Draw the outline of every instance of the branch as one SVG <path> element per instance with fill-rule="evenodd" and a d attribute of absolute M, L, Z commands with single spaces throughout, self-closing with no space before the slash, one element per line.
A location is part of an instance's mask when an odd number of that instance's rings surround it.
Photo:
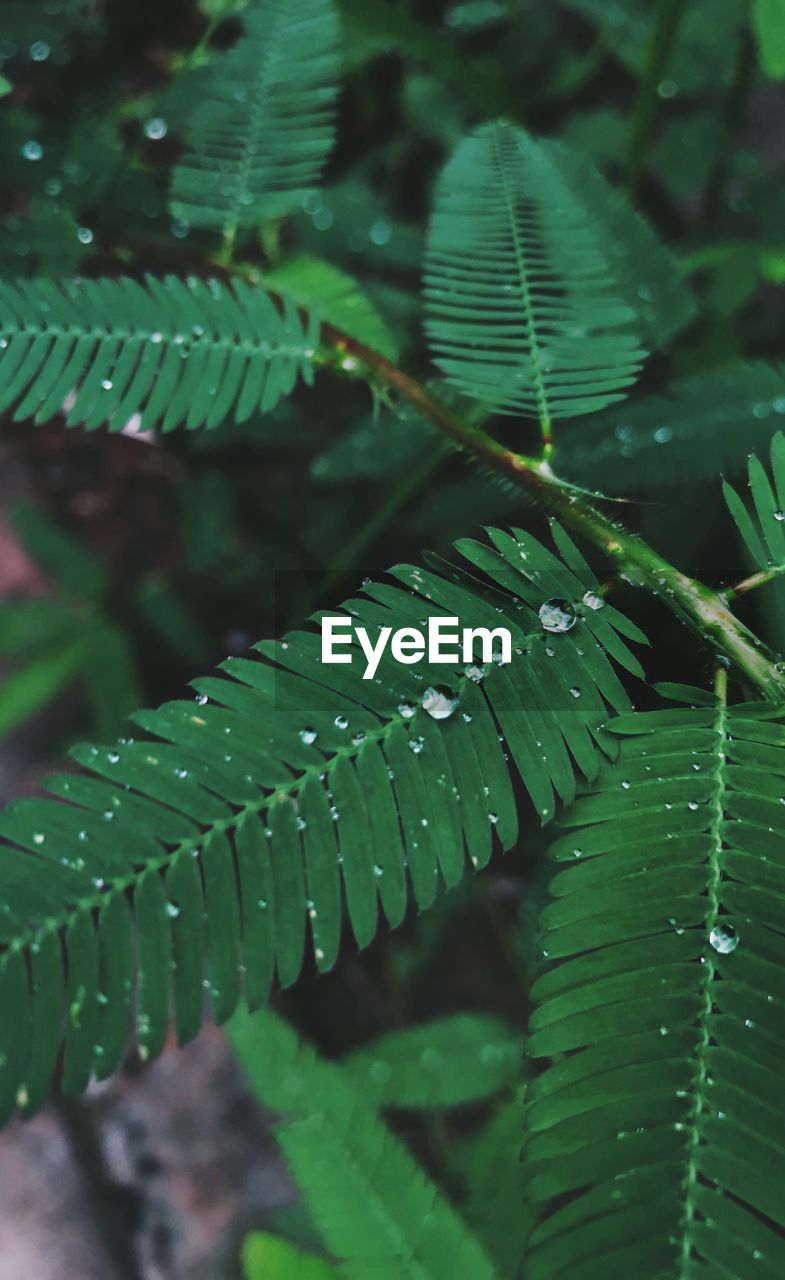
<path fill-rule="evenodd" d="M 592 504 L 584 491 L 557 477 L 547 461 L 515 454 L 483 431 L 465 423 L 425 387 L 385 357 L 331 325 L 322 324 L 322 341 L 339 355 L 339 365 L 353 370 L 365 366 L 371 380 L 377 379 L 401 395 L 462 451 L 503 475 L 525 491 L 542 508 L 604 552 L 627 582 L 649 589 L 714 649 L 721 660 L 731 664 L 769 700 L 785 699 L 785 666 L 731 611 L 723 594 L 679 571 L 637 535 L 631 533 Z"/>

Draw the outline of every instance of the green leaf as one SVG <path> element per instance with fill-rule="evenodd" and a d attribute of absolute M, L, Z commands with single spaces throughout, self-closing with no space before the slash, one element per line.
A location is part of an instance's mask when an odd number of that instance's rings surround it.
<path fill-rule="evenodd" d="M 630 329 L 635 313 L 621 300 L 601 241 L 577 192 L 568 152 L 536 141 L 514 126 L 499 123 L 482 126 L 460 144 L 439 179 L 429 231 L 425 276 L 426 328 L 434 358 L 448 379 L 468 395 L 502 412 L 535 416 L 546 428 L 552 419 L 593 412 L 619 400 L 634 380 L 644 355 Z"/>
<path fill-rule="evenodd" d="M 292 258 L 265 272 L 265 283 L 274 290 L 280 290 L 299 305 L 318 312 L 320 317 L 389 358 L 396 359 L 397 351 L 385 322 L 355 279 L 346 272 L 318 259 L 304 256 Z"/>
<path fill-rule="evenodd" d="M 242 13 L 245 33 L 230 51 L 212 61 L 205 91 L 186 129 L 186 151 L 173 176 L 171 212 L 193 225 L 220 231 L 228 244 L 239 229 L 291 212 L 317 183 L 333 140 L 333 117 L 336 94 L 338 23 L 331 0 L 258 0 Z"/>
<path fill-rule="evenodd" d="M 449 1204 L 404 1147 L 382 1123 L 373 1108 L 337 1065 L 320 1061 L 308 1046 L 298 1042 L 294 1032 L 273 1014 L 266 1012 L 233 1020 L 230 1037 L 255 1093 L 264 1107 L 284 1114 L 275 1133 L 330 1253 L 340 1261 L 340 1274 L 348 1280 L 399 1280 L 399 1276 L 420 1280 L 495 1280 L 495 1271 L 487 1255 Z"/>
<path fill-rule="evenodd" d="M 88 655 L 88 644 L 85 636 L 78 636 L 69 642 L 36 656 L 32 661 L 3 680 L 0 690 L 0 738 L 4 738 L 14 728 L 45 705 L 82 670 Z"/>
<path fill-rule="evenodd" d="M 421 1025 L 388 1033 L 344 1060 L 343 1066 L 365 1094 L 375 1097 L 382 1106 L 403 1108 L 424 1107 L 450 1107 L 468 1104 L 492 1096 L 519 1078 L 523 1045 L 520 1033 L 509 1023 L 487 1014 L 458 1014 L 430 1021 Z"/>
<path fill-rule="evenodd" d="M 13 91 L 13 84 L 4 76 L 0 74 L 0 98 L 5 96 Z"/>
<path fill-rule="evenodd" d="M 61 284 L 41 279 L 0 287 L 0 410 L 13 409 L 16 421 L 30 416 L 40 423 L 65 410 L 67 423 L 92 429 L 106 423 L 111 430 L 215 426 L 228 417 L 244 422 L 253 412 L 269 410 L 294 388 L 298 375 L 311 382 L 313 357 L 318 335 L 316 320 L 304 320 L 287 300 L 280 308 L 263 293 L 236 280 L 230 287 L 213 280 L 146 277 L 144 286 L 129 278 L 69 281 Z"/>
<path fill-rule="evenodd" d="M 464 1212 L 467 1223 L 479 1238 L 496 1266 L 500 1280 L 517 1280 L 524 1243 L 532 1223 L 531 1209 L 524 1203 L 525 1170 L 521 1160 L 524 1135 L 524 1096 L 521 1088 L 516 1096 L 501 1102 L 471 1146 L 471 1158 L 468 1169 L 468 1193 Z"/>
<path fill-rule="evenodd" d="M 28 503 L 18 503 L 12 508 L 11 521 L 14 530 L 30 557 L 66 594 L 81 600 L 99 600 L 107 589 L 107 574 L 101 560 L 92 550 L 50 519 L 41 508 Z"/>
<path fill-rule="evenodd" d="M 779 431 L 771 440 L 771 480 L 756 455 L 751 455 L 748 462 L 748 481 L 754 507 L 754 514 L 750 513 L 740 496 L 726 481 L 722 487 L 730 511 L 753 561 L 760 570 L 780 570 L 785 574 L 785 436 Z"/>
<path fill-rule="evenodd" d="M 114 973 L 115 911 L 128 912 L 126 926 L 136 985 L 135 1032 L 146 1057 L 160 1051 L 166 1032 L 171 992 L 180 1041 L 195 1035 L 203 1016 L 205 982 L 216 1019 L 227 1018 L 239 996 L 241 971 L 249 1004 L 265 1000 L 274 970 L 283 986 L 296 980 L 308 951 L 321 971 L 331 968 L 338 951 L 345 915 L 361 947 L 376 934 L 382 913 L 392 927 L 401 923 L 411 900 L 421 909 L 517 838 L 519 820 L 513 781 L 519 779 L 543 824 L 576 794 L 577 776 L 594 777 L 612 741 L 602 726 L 630 704 L 618 671 L 641 671 L 624 638 L 643 639 L 637 629 L 611 606 L 595 607 L 598 584 L 567 536 L 554 526 L 560 556 L 523 531 L 490 530 L 490 541 L 460 543 L 461 563 L 437 562 L 435 569 L 401 565 L 342 606 L 340 612 L 375 635 L 378 626 L 425 628 L 430 617 L 458 616 L 463 627 L 510 628 L 513 661 L 403 665 L 386 652 L 373 679 L 362 679 L 366 663 L 355 640 L 348 665 L 322 664 L 320 636 L 311 628 L 259 646 L 256 658 L 228 658 L 221 673 L 194 681 L 196 701 L 176 701 L 133 717 L 145 735 L 106 748 L 82 744 L 71 753 L 86 770 L 48 779 L 49 799 L 23 799 L 0 813 L 0 949 L 25 958 L 23 993 L 13 967 L 14 1000 L 22 999 L 35 1027 L 46 988 L 28 981 L 27 961 L 50 931 L 85 958 L 81 969 L 69 972 L 68 1002 L 77 1000 L 87 1019 L 64 1025 L 67 1088 L 81 1088 L 92 1070 L 111 1073 L 123 1052 L 123 1038 L 109 1018 L 120 1002 L 124 1027 L 130 1032 L 126 972 Z M 0 1058 L 8 1057 L 7 1088 L 0 1114 L 10 1109 L 20 1088 L 39 1103 L 45 1079 L 42 1066 L 31 1088 L 27 1052 L 13 1058 L 6 1043 L 17 1035 L 17 1018 L 0 1021 Z M 575 625 L 558 634 L 544 628 L 538 612 L 555 597 Z M 437 719 L 428 711 L 434 688 L 443 692 L 449 714 Z"/>
<path fill-rule="evenodd" d="M 778 80 L 785 78 L 785 17 L 781 3 L 777 0 L 750 0 L 752 9 L 752 25 L 757 44 L 760 62 L 765 74 L 771 79 Z"/>
<path fill-rule="evenodd" d="M 530 1280 L 551 1280 L 555 1275 L 696 1276 L 718 1272 L 732 1280 L 747 1280 L 759 1271 L 772 1280 L 785 1268 L 785 1202 L 777 1175 L 782 1118 L 781 1087 L 785 885 L 783 795 L 785 791 L 785 708 L 765 703 L 731 706 L 697 689 L 691 705 L 639 713 L 608 723 L 621 745 L 620 758 L 587 787 L 563 823 L 567 830 L 553 845 L 551 899 L 540 922 L 544 970 L 535 984 L 527 1051 L 533 1059 L 552 1061 L 528 1086 L 526 1165 L 529 1198 L 540 1216 L 530 1236 L 524 1272 Z"/>
<path fill-rule="evenodd" d="M 341 1274 L 334 1266 L 318 1256 L 304 1252 L 285 1240 L 265 1232 L 252 1232 L 244 1241 L 242 1251 L 242 1263 L 245 1280 L 328 1280 Z"/>
<path fill-rule="evenodd" d="M 785 412 L 785 373 L 780 367 L 760 361 L 726 366 L 675 382 L 670 394 L 631 401 L 621 409 L 606 410 L 579 428 L 561 431 L 556 444 L 556 462 L 559 472 L 588 487 L 602 487 L 605 492 L 642 494 L 702 480 L 716 480 L 717 472 L 742 473 L 750 450 L 767 444 Z"/>

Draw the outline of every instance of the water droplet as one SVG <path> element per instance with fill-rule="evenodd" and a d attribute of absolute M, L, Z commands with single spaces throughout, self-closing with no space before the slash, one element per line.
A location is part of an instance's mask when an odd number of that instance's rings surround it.
<path fill-rule="evenodd" d="M 587 590 L 582 598 L 582 602 L 586 608 L 596 611 L 602 609 L 605 603 L 602 597 L 590 590 Z"/>
<path fill-rule="evenodd" d="M 485 668 L 482 666 L 472 664 L 464 667 L 464 674 L 474 683 L 480 683 L 485 675 Z"/>
<path fill-rule="evenodd" d="M 458 699 L 448 691 L 433 687 L 429 687 L 423 694 L 422 703 L 423 710 L 435 720 L 443 720 L 450 717 L 458 706 Z"/>
<path fill-rule="evenodd" d="M 161 343 L 163 339 L 162 333 L 158 331 L 155 331 L 150 334 L 150 342 L 157 345 Z"/>
<path fill-rule="evenodd" d="M 207 704 L 208 700 L 208 695 L 202 693 L 195 696 L 195 700 L 198 705 L 203 706 Z"/>
<path fill-rule="evenodd" d="M 343 715 L 339 715 L 334 718 L 334 723 L 337 728 L 344 730 L 348 727 L 349 722 L 347 717 Z"/>
<path fill-rule="evenodd" d="M 166 121 L 160 117 L 153 117 L 146 122 L 144 126 L 144 132 L 147 138 L 153 140 L 160 140 L 166 136 L 168 129 Z"/>
<path fill-rule="evenodd" d="M 317 731 L 310 727 L 305 727 L 299 731 L 298 735 L 301 741 L 306 745 L 311 745 L 317 740 Z"/>
<path fill-rule="evenodd" d="M 414 706 L 405 702 L 400 702 L 397 709 L 400 716 L 405 719 L 411 718 L 415 712 Z"/>
<path fill-rule="evenodd" d="M 785 511 L 778 510 L 774 512 L 774 519 L 779 522 L 785 521 Z"/>
<path fill-rule="evenodd" d="M 734 926 L 718 922 L 711 930 L 709 937 L 710 944 L 719 954 L 731 954 L 737 947 L 740 940 Z"/>
<path fill-rule="evenodd" d="M 575 625 L 576 617 L 573 607 L 570 603 L 562 599 L 552 598 L 542 604 L 538 612 L 541 623 L 544 629 L 549 632 L 560 633 L 568 631 Z"/>
<path fill-rule="evenodd" d="M 626 780 L 622 780 L 621 785 L 622 789 L 629 790 L 631 786 L 630 781 Z"/>
<path fill-rule="evenodd" d="M 44 41 L 40 40 L 33 43 L 30 47 L 29 51 L 31 60 L 35 62 L 43 62 L 49 57 L 50 51 L 50 46 Z"/>
<path fill-rule="evenodd" d="M 33 843 L 40 846 L 45 842 L 45 834 L 38 832 L 33 834 Z"/>
<path fill-rule="evenodd" d="M 175 919 L 179 917 L 180 909 L 174 902 L 167 902 L 165 907 L 166 915 L 171 919 Z"/>
<path fill-rule="evenodd" d="M 108 390 L 112 389 L 113 385 L 112 380 L 108 379 L 103 379 L 101 385 L 104 390 Z"/>
<path fill-rule="evenodd" d="M 409 749 L 415 754 L 421 753 L 425 745 L 423 737 L 414 737 L 409 739 L 408 744 Z"/>
<path fill-rule="evenodd" d="M 570 693 L 573 698 L 577 699 L 581 697 L 581 690 L 577 687 L 570 687 Z"/>
<path fill-rule="evenodd" d="M 22 156 L 29 161 L 38 161 L 44 156 L 44 150 L 41 144 L 37 140 L 30 139 L 23 144 L 21 151 Z"/>
<path fill-rule="evenodd" d="M 77 233 L 77 237 L 80 243 L 87 245 L 93 242 L 93 234 L 92 230 L 86 227 L 79 227 Z"/>
<path fill-rule="evenodd" d="M 654 431 L 654 439 L 657 444 L 664 444 L 670 442 L 673 437 L 673 430 L 668 426 L 663 426 Z"/>

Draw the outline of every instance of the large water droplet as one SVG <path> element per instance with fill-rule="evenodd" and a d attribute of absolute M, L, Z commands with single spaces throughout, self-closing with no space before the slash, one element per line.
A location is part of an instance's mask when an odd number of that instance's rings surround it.
<path fill-rule="evenodd" d="M 575 625 L 576 617 L 573 607 L 568 601 L 556 598 L 552 598 L 543 603 L 539 610 L 539 618 L 544 629 L 549 632 L 559 633 L 568 631 Z"/>
<path fill-rule="evenodd" d="M 423 694 L 422 703 L 423 710 L 435 720 L 442 720 L 450 717 L 458 705 L 458 699 L 448 691 L 429 686 Z"/>
<path fill-rule="evenodd" d="M 720 954 L 729 954 L 737 948 L 739 941 L 738 934 L 733 926 L 718 922 L 712 929 L 709 936 L 709 941 L 712 947 Z"/>
<path fill-rule="evenodd" d="M 602 597 L 590 590 L 587 590 L 582 599 L 582 601 L 585 607 L 595 611 L 602 609 L 605 603 Z"/>

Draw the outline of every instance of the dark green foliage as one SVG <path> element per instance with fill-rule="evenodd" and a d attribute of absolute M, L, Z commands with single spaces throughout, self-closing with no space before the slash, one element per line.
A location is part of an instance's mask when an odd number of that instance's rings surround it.
<path fill-rule="evenodd" d="M 396 1280 L 405 1274 L 422 1280 L 441 1280 L 445 1273 L 459 1280 L 495 1280 L 496 1273 L 488 1256 L 449 1204 L 403 1146 L 379 1119 L 374 1109 L 337 1065 L 320 1061 L 309 1046 L 299 1043 L 291 1029 L 268 1013 L 254 1019 L 237 1019 L 232 1028 L 233 1042 L 256 1095 L 264 1106 L 284 1115 L 276 1133 L 288 1163 L 302 1189 L 328 1250 L 341 1262 L 340 1274 L 353 1280 Z"/>
<path fill-rule="evenodd" d="M 614 402 L 634 380 L 643 354 L 630 329 L 634 314 L 614 293 L 612 272 L 578 195 L 564 174 L 569 165 L 558 152 L 507 124 L 483 126 L 459 146 L 441 177 L 431 221 L 425 272 L 425 294 L 428 310 L 427 330 L 436 363 L 462 391 L 499 411 L 531 415 L 546 426 L 552 419 L 585 414 Z"/>
<path fill-rule="evenodd" d="M 268 410 L 293 389 L 299 375 L 309 381 L 318 332 L 315 320 L 304 321 L 290 302 L 278 305 L 260 291 L 235 280 L 230 287 L 216 281 L 147 277 L 143 286 L 130 279 L 72 281 L 62 285 L 41 279 L 18 285 L 0 284 L 0 378 L 0 409 L 13 408 L 15 417 L 43 421 L 62 411 L 68 423 L 92 429 L 104 424 L 119 432 L 138 414 L 134 429 L 215 426 L 230 416 L 241 422 L 255 412 Z"/>
<path fill-rule="evenodd" d="M 533 992 L 536 1002 L 527 1048 L 530 1057 L 555 1059 L 530 1085 L 525 1158 L 530 1195 L 545 1210 L 528 1243 L 527 1275 L 533 1279 L 597 1274 L 680 1275 L 779 1276 L 785 1265 L 785 1207 L 776 1173 L 782 1118 L 780 1087 L 784 1035 L 780 1009 L 785 942 L 782 925 L 785 744 L 782 708 L 756 704 L 726 705 L 724 698 L 679 687 L 665 694 L 692 705 L 623 717 L 608 727 L 621 742 L 620 757 L 590 785 L 563 822 L 568 830 L 552 847 L 552 899 L 542 918 L 541 947 L 547 965 Z"/>
<path fill-rule="evenodd" d="M 767 475 L 764 467 L 755 455 L 750 456 L 748 464 L 749 487 L 754 505 L 755 519 L 732 486 L 726 482 L 723 487 L 726 500 L 748 551 L 757 567 L 764 571 L 775 569 L 785 570 L 785 436 L 778 432 L 771 441 L 771 459 L 772 481 Z"/>
<path fill-rule="evenodd" d="M 70 802 L 21 800 L 0 815 L 0 833 L 17 848 L 0 859 L 3 904 L 0 938 L 6 947 L 2 972 L 20 1012 L 0 1035 L 5 1062 L 1 1111 L 8 1115 L 21 1088 L 26 1108 L 37 1107 L 49 1082 L 58 1045 L 65 1039 L 63 1086 L 70 1093 L 114 1069 L 125 1045 L 133 1001 L 137 1038 L 145 1057 L 161 1051 L 172 998 L 180 1041 L 196 1035 L 203 1017 L 203 980 L 219 1022 L 231 1013 L 239 996 L 241 963 L 250 1007 L 264 1001 L 274 970 L 283 986 L 299 977 L 309 932 L 318 969 L 334 965 L 341 937 L 343 898 L 358 946 L 367 946 L 378 928 L 380 907 L 392 927 L 402 922 L 410 893 L 420 909 L 432 904 L 440 886 L 454 887 L 467 867 L 486 865 L 496 840 L 506 849 L 517 839 L 518 819 L 507 758 L 499 733 L 543 823 L 575 795 L 577 772 L 593 778 L 607 743 L 600 730 L 610 710 L 625 711 L 629 703 L 614 666 L 640 671 L 623 638 L 643 639 L 637 629 L 611 606 L 596 608 L 597 583 L 565 534 L 553 528 L 563 561 L 524 532 L 491 531 L 492 546 L 465 541 L 459 550 L 482 579 L 446 565 L 441 573 L 401 565 L 393 573 L 404 587 L 378 582 L 342 607 L 358 624 L 398 626 L 455 611 L 464 626 L 510 627 L 520 661 L 506 665 L 403 668 L 386 654 L 374 679 L 365 681 L 358 644 L 352 665 L 323 666 L 318 636 L 309 631 L 258 646 L 264 660 L 228 659 L 224 676 L 196 680 L 197 702 L 175 702 L 133 718 L 152 738 L 73 750 L 92 777 L 64 775 L 49 780 L 48 791 Z M 566 634 L 544 632 L 537 610 L 555 596 L 572 603 L 578 619 Z M 458 700 L 448 716 L 436 720 L 423 707 L 430 682 Z"/>
<path fill-rule="evenodd" d="M 769 440 L 785 411 L 785 374 L 775 366 L 760 361 L 726 367 L 675 383 L 669 396 L 633 400 L 621 409 L 612 409 L 561 435 L 557 447 L 558 464 L 565 472 L 588 485 L 602 486 L 605 491 L 640 494 L 716 477 L 720 473 L 741 474 L 751 449 L 759 448 Z"/>
<path fill-rule="evenodd" d="M 290 212 L 318 181 L 333 139 L 332 118 L 336 89 L 338 24 L 331 0 L 255 0 L 243 13 L 244 34 L 231 51 L 215 62 L 208 77 L 200 83 L 199 101 L 186 128 L 186 153 L 174 172 L 171 202 L 173 213 L 195 225 L 220 231 L 226 241 L 232 241 L 238 229 Z"/>

